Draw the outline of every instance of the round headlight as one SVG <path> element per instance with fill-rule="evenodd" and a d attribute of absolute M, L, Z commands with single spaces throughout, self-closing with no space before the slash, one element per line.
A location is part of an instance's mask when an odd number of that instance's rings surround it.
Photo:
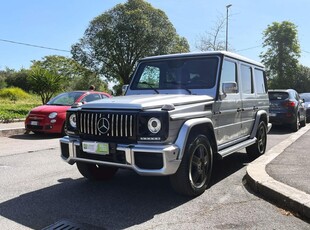
<path fill-rule="evenodd" d="M 50 113 L 48 117 L 51 119 L 52 119 L 56 118 L 57 114 L 57 112 L 54 112 Z"/>
<path fill-rule="evenodd" d="M 69 118 L 69 122 L 71 127 L 76 128 L 76 114 L 71 114 Z"/>
<path fill-rule="evenodd" d="M 159 132 L 161 129 L 161 121 L 157 118 L 153 117 L 149 119 L 148 124 L 148 128 L 150 132 L 155 134 Z"/>

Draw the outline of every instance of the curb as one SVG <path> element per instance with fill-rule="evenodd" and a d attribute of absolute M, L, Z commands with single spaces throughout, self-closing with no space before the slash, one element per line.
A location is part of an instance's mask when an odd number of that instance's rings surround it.
<path fill-rule="evenodd" d="M 246 180 L 250 187 L 257 193 L 275 202 L 280 206 L 293 212 L 298 214 L 303 217 L 310 219 L 310 194 L 309 194 L 287 185 L 281 182 L 277 181 L 267 174 L 266 169 L 267 164 L 268 164 L 285 150 L 289 146 L 305 133 L 310 130 L 310 124 L 301 129 L 297 132 L 288 137 L 288 138 L 272 148 L 266 153 L 252 162 L 247 166 L 246 173 Z"/>
<path fill-rule="evenodd" d="M 9 129 L 0 129 L 0 137 L 5 137 L 13 135 L 17 135 L 24 134 L 25 132 L 25 128 L 11 128 Z"/>

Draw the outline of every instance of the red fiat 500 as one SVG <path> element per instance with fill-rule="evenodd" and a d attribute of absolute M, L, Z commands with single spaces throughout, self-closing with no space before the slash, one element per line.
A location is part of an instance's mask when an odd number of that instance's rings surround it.
<path fill-rule="evenodd" d="M 67 92 L 60 94 L 52 99 L 46 104 L 41 106 L 36 107 L 30 111 L 26 118 L 25 123 L 25 128 L 27 132 L 31 131 L 35 133 L 60 133 L 65 134 L 65 124 L 66 112 L 68 108 L 75 104 L 82 103 L 86 103 L 92 101 L 112 97 L 108 94 L 103 92 L 91 91 L 73 91 L 71 92 Z"/>

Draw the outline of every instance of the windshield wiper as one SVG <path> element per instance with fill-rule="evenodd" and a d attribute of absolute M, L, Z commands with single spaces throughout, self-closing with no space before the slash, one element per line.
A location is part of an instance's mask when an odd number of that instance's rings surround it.
<path fill-rule="evenodd" d="M 149 83 L 144 81 L 145 82 L 140 82 L 137 84 L 143 84 L 148 86 L 152 89 L 158 94 L 159 94 L 159 91 L 153 87 L 153 85 Z"/>

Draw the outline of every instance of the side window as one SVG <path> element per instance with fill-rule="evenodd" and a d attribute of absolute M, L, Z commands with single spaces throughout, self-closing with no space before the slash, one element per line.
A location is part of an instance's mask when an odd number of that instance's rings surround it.
<path fill-rule="evenodd" d="M 234 82 L 237 83 L 237 88 L 239 88 L 238 85 L 237 71 L 237 67 L 236 63 L 231 61 L 225 60 L 224 60 L 222 68 L 221 76 L 220 87 L 220 92 L 222 92 L 222 84 L 225 83 L 230 83 Z"/>
<path fill-rule="evenodd" d="M 255 69 L 254 71 L 255 81 L 255 85 L 257 94 L 263 94 L 267 93 L 266 82 L 265 78 L 264 71 L 259 69 Z"/>
<path fill-rule="evenodd" d="M 96 100 L 101 99 L 101 98 L 100 94 L 90 94 L 86 96 L 80 101 L 84 102 L 88 102 Z"/>
<path fill-rule="evenodd" d="M 252 72 L 252 68 L 250 66 L 242 65 L 241 66 L 241 76 L 242 88 L 242 92 L 246 94 L 250 94 L 254 93 L 253 81 Z"/>

